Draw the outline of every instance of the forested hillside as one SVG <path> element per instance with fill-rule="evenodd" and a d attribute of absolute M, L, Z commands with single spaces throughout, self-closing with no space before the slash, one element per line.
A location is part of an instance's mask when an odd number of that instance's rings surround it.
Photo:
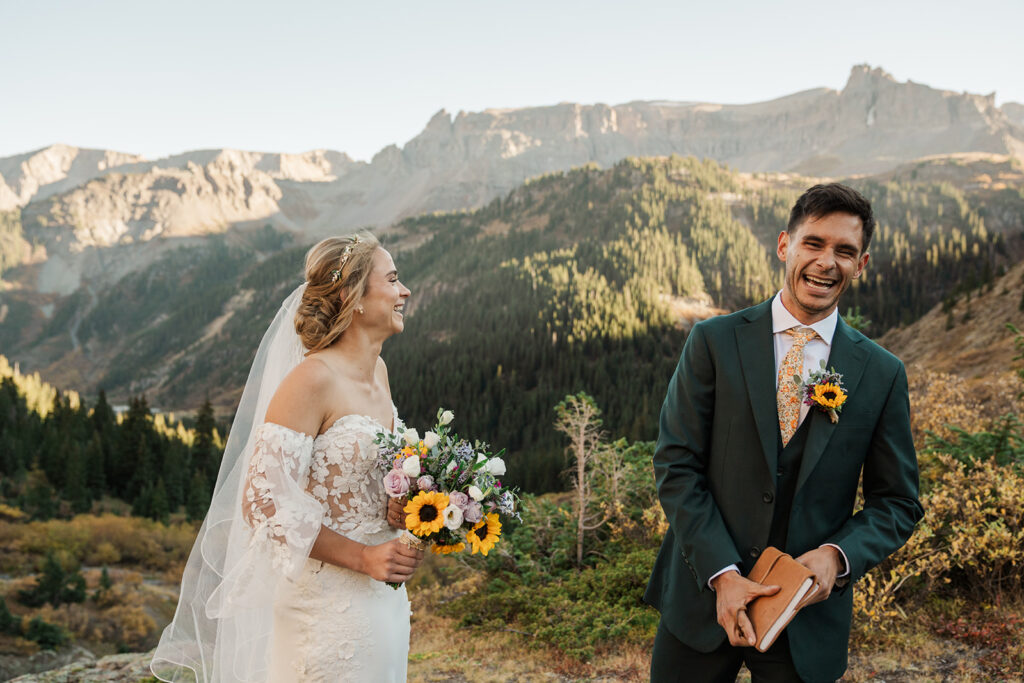
<path fill-rule="evenodd" d="M 607 171 L 591 166 L 537 178 L 477 211 L 427 215 L 403 221 L 385 232 L 385 244 L 394 252 L 403 280 L 413 291 L 405 333 L 385 345 L 394 397 L 409 424 L 427 424 L 439 404 L 456 410 L 463 431 L 508 449 L 519 459 L 518 484 L 535 491 L 558 489 L 562 447 L 551 426 L 551 408 L 564 394 L 586 389 L 603 405 L 608 433 L 636 439 L 654 438 L 660 403 L 689 326 L 695 319 L 759 301 L 779 288 L 781 268 L 773 252 L 795 197 L 815 180 L 792 176 L 738 174 L 711 161 L 675 157 L 625 160 Z M 206 246 L 181 249 L 104 291 L 80 292 L 57 302 L 48 321 L 20 321 L 16 295 L 7 298 L 0 336 L 13 357 L 27 357 L 51 379 L 95 397 L 101 387 L 119 402 L 145 394 L 154 406 L 194 411 L 207 395 L 223 414 L 232 412 L 260 336 L 286 294 L 300 281 L 304 248 L 269 228 L 211 238 Z M 841 301 L 843 312 L 858 308 L 872 336 L 915 319 L 940 301 L 989 282 L 1020 254 L 1024 221 L 1024 180 L 1015 160 L 937 158 L 882 177 L 852 180 L 873 202 L 879 221 L 867 273 Z M 16 235 L 16 215 L 9 215 L 7 234 Z"/>
<path fill-rule="evenodd" d="M 222 457 L 223 443 L 216 427 L 212 406 L 207 402 L 201 407 L 193 426 L 187 427 L 172 416 L 153 415 L 144 397 L 132 398 L 129 409 L 121 416 L 115 414 L 103 391 L 91 406 L 75 392 L 62 392 L 41 380 L 38 374 L 24 375 L 0 354 L 0 505 L 6 516 L 16 509 L 15 517 L 42 520 L 99 510 L 125 512 L 124 503 L 130 504 L 132 514 L 166 522 L 171 514 L 183 508 L 189 521 L 204 517 Z"/>

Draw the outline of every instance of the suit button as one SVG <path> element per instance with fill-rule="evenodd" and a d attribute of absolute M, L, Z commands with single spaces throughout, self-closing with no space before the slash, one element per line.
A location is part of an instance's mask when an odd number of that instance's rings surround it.
<path fill-rule="evenodd" d="M 751 557 L 756 559 L 760 555 L 761 551 L 760 547 L 755 546 L 753 547 L 752 547 L 749 553 Z"/>
<path fill-rule="evenodd" d="M 762 499 L 764 503 L 771 503 L 773 500 L 773 494 L 770 492 L 764 492 L 762 496 Z"/>
<path fill-rule="evenodd" d="M 777 475 L 778 477 L 782 477 L 784 474 L 784 469 L 780 467 L 777 471 Z"/>

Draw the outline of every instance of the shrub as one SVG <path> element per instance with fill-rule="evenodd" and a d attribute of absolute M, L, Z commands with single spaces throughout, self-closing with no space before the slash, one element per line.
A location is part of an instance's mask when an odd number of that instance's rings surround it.
<path fill-rule="evenodd" d="M 76 570 L 66 571 L 57 560 L 53 553 L 48 553 L 40 575 L 37 579 L 34 587 L 18 591 L 18 600 L 27 606 L 38 607 L 45 603 L 49 603 L 55 607 L 61 604 L 81 602 L 85 600 L 85 578 Z"/>
<path fill-rule="evenodd" d="M 21 635 L 22 621 L 21 617 L 14 615 L 10 612 L 5 599 L 0 596 L 0 633 L 15 635 Z"/>
<path fill-rule="evenodd" d="M 937 455 L 937 462 L 942 471 L 930 492 L 922 497 L 925 515 L 917 530 L 904 547 L 865 577 L 855 588 L 854 605 L 857 626 L 867 635 L 872 631 L 887 631 L 905 614 L 904 607 L 921 604 L 928 597 L 961 597 L 974 601 L 998 601 L 1003 598 L 1018 599 L 1024 597 L 1024 475 L 1014 468 L 1001 466 L 989 460 L 967 465 L 947 455 Z"/>
<path fill-rule="evenodd" d="M 54 624 L 49 623 L 37 616 L 32 619 L 29 623 L 25 634 L 27 639 L 37 642 L 43 649 L 53 649 L 67 642 L 68 638 L 67 633 L 60 627 Z"/>
<path fill-rule="evenodd" d="M 52 552 L 66 565 L 85 563 L 89 565 L 137 564 L 150 569 L 166 570 L 184 564 L 195 538 L 198 525 L 183 523 L 168 525 L 144 519 L 105 514 L 101 515 L 79 515 L 70 520 L 54 520 L 17 524 L 0 521 L 0 568 L 9 571 L 25 571 L 32 567 L 26 561 Z"/>
<path fill-rule="evenodd" d="M 517 580 L 514 575 L 490 579 L 485 590 L 458 599 L 450 604 L 449 612 L 462 615 L 462 624 L 505 629 L 511 624 L 544 645 L 556 647 L 570 656 L 587 661 L 599 651 L 616 649 L 625 643 L 646 643 L 653 639 L 659 616 L 641 600 L 657 550 L 652 548 L 635 551 L 577 573 L 573 572 L 539 586 L 529 586 Z"/>

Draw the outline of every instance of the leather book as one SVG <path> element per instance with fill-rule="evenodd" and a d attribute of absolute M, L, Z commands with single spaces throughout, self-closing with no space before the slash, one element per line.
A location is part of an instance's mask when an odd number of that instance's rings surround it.
<path fill-rule="evenodd" d="M 775 595 L 758 597 L 747 605 L 747 613 L 755 632 L 757 640 L 754 647 L 764 653 L 797 613 L 818 590 L 817 579 L 812 572 L 789 555 L 774 547 L 768 547 L 762 552 L 747 578 L 763 585 L 777 585 L 781 588 Z"/>

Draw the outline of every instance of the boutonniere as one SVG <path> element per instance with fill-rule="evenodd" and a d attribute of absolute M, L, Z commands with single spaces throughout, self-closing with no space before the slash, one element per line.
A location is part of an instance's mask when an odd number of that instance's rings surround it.
<path fill-rule="evenodd" d="M 826 369 L 826 362 L 822 360 L 820 369 L 811 373 L 807 381 L 800 380 L 805 404 L 816 407 L 828 414 L 833 425 L 838 422 L 838 415 L 848 397 L 842 384 L 842 375 L 833 369 Z"/>

